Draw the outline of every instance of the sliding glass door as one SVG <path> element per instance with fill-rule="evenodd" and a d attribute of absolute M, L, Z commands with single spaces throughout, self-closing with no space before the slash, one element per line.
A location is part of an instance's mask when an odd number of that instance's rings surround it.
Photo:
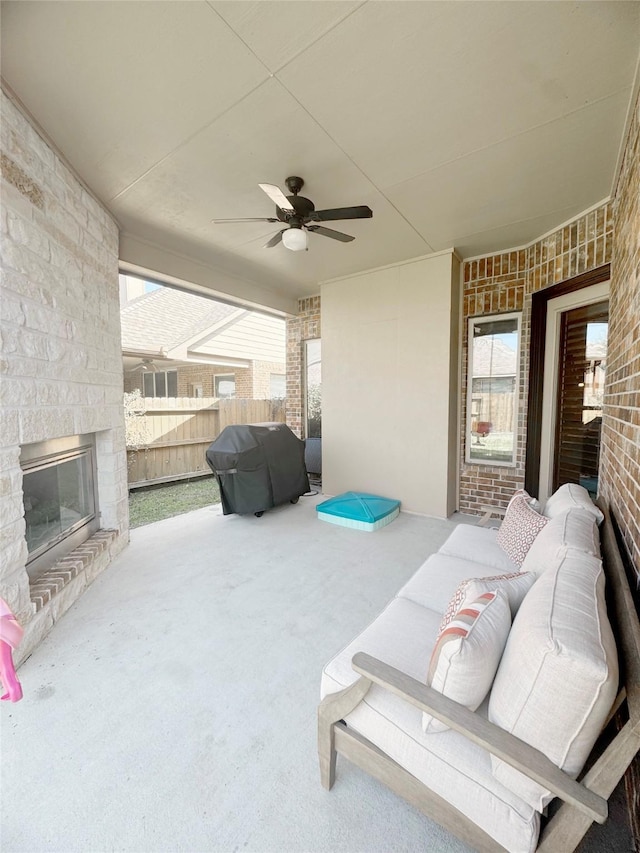
<path fill-rule="evenodd" d="M 597 495 L 602 408 L 606 363 L 608 320 L 608 300 L 563 312 L 561 317 L 558 374 L 558 390 L 553 481 L 553 489 L 565 483 L 579 483 L 586 487 L 593 496 Z"/>

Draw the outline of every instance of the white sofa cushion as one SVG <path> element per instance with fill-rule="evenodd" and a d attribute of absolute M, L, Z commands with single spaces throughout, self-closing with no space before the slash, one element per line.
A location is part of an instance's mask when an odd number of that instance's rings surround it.
<path fill-rule="evenodd" d="M 520 567 L 536 537 L 547 523 L 548 519 L 534 510 L 523 495 L 518 495 L 510 501 L 503 521 L 498 531 L 496 539 L 497 544 L 504 549 L 509 558 Z"/>
<path fill-rule="evenodd" d="M 489 705 L 489 720 L 544 752 L 556 765 L 574 777 L 581 771 L 615 698 L 618 682 L 618 667 L 616 647 L 607 615 L 604 594 L 604 575 L 600 559 L 583 552 L 567 549 L 561 560 L 542 574 L 525 598 L 515 619 L 492 688 Z M 542 810 L 553 796 L 545 789 L 494 757 L 492 763 L 496 778 L 538 810 Z"/>
<path fill-rule="evenodd" d="M 587 490 L 578 484 L 572 483 L 561 485 L 547 500 L 543 510 L 543 514 L 550 519 L 565 512 L 566 510 L 574 508 L 581 508 L 586 510 L 594 516 L 599 525 L 604 519 L 603 512 L 594 504 Z"/>
<path fill-rule="evenodd" d="M 523 572 L 530 572 L 538 576 L 548 569 L 557 565 L 565 555 L 569 547 L 599 557 L 600 553 L 599 533 L 594 515 L 582 508 L 574 508 L 553 517 L 540 532 L 532 544 L 524 560 L 521 568 Z"/>
<path fill-rule="evenodd" d="M 422 713 L 402 699 L 374 684 L 362 702 L 345 718 L 347 725 L 368 739 L 415 777 L 458 809 L 505 848 L 516 853 L 533 853 L 537 844 L 540 819 L 538 813 L 494 778 L 488 752 L 454 731 L 425 735 L 421 725 Z M 364 651 L 395 666 L 422 682 L 441 615 L 408 600 L 394 599 L 375 621 L 347 646 L 324 668 L 321 687 L 322 697 L 345 688 L 360 677 L 351 668 L 352 657 L 358 651 Z M 486 717 L 486 706 L 477 711 Z"/>
<path fill-rule="evenodd" d="M 495 568 L 491 566 L 484 566 L 463 558 L 437 553 L 430 556 L 407 583 L 398 592 L 397 597 L 408 599 L 436 611 L 441 615 L 444 613 L 454 593 L 460 582 L 469 578 L 476 578 L 495 575 Z M 515 572 L 519 569 L 512 565 L 508 572 Z"/>
<path fill-rule="evenodd" d="M 440 549 L 439 553 L 472 561 L 492 568 L 502 573 L 519 571 L 519 568 L 496 542 L 498 530 L 493 528 L 481 527 L 468 524 L 458 524 Z"/>
<path fill-rule="evenodd" d="M 426 670 L 437 635 L 441 614 L 408 600 L 394 598 L 382 612 L 325 667 L 323 678 L 328 677 L 332 683 L 341 685 L 339 689 L 357 680 L 358 674 L 352 669 L 351 662 L 353 655 L 358 651 L 364 651 L 383 661 L 424 682 Z"/>
<path fill-rule="evenodd" d="M 500 589 L 505 591 L 513 620 L 526 594 L 536 580 L 536 576 L 532 573 L 517 572 L 483 578 L 470 578 L 461 582 L 456 589 L 444 613 L 440 626 L 441 633 L 465 602 L 472 601 L 484 593 Z"/>
<path fill-rule="evenodd" d="M 477 598 L 464 604 L 437 637 L 431 656 L 427 677 L 427 685 L 473 711 L 477 709 L 489 692 L 511 627 L 511 614 L 506 594 L 501 589 L 483 593 Z M 423 713 L 423 729 L 426 733 L 444 731 L 449 727 L 429 714 Z"/>

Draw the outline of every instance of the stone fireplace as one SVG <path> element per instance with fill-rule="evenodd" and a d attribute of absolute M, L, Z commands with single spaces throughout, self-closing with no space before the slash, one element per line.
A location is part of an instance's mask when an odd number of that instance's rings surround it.
<path fill-rule="evenodd" d="M 28 655 L 62 614 L 128 542 L 128 497 L 123 402 L 123 381 L 120 334 L 117 225 L 41 135 L 17 102 L 3 91 L 1 109 L 3 119 L 0 235 L 2 246 L 2 283 L 0 287 L 0 368 L 2 372 L 0 419 L 0 592 L 26 631 L 16 657 L 18 663 Z"/>

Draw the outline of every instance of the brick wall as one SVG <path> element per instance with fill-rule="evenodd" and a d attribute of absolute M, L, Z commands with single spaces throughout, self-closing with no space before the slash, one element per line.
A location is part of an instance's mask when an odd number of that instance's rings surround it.
<path fill-rule="evenodd" d="M 199 364 L 181 366 L 177 367 L 178 397 L 193 397 L 193 385 L 202 385 L 203 397 L 215 397 L 215 375 L 235 376 L 236 384 L 236 397 L 248 399 L 270 399 L 270 378 L 272 373 L 285 375 L 285 365 L 281 362 L 251 362 L 250 368 L 216 367 Z M 128 392 L 136 390 L 142 391 L 143 371 L 125 372 L 124 381 L 124 390 Z"/>
<path fill-rule="evenodd" d="M 610 318 L 601 457 L 600 489 L 613 509 L 640 582 L 640 98 L 636 105 L 614 201 L 615 230 L 613 244 L 610 301 Z"/>
<path fill-rule="evenodd" d="M 286 358 L 286 421 L 289 426 L 299 437 L 304 438 L 304 397 L 304 341 L 321 337 L 320 295 L 298 300 L 298 313 L 296 317 L 286 319 L 286 330 L 287 349 Z"/>
<path fill-rule="evenodd" d="M 214 372 L 211 366 L 204 365 L 181 366 L 177 370 L 177 382 L 178 386 L 177 393 L 179 397 L 189 397 L 194 396 L 192 385 L 198 385 L 202 386 L 202 394 L 206 397 L 214 397 L 214 383 L 213 378 Z"/>
<path fill-rule="evenodd" d="M 510 494 L 524 483 L 530 331 L 531 323 L 531 299 L 532 293 L 610 262 L 612 249 L 613 213 L 612 205 L 606 204 L 522 249 L 464 262 L 462 380 L 461 401 L 462 407 L 460 497 L 461 512 L 478 513 L 483 504 L 506 506 Z M 522 311 L 516 463 L 512 468 L 465 462 L 468 343 L 468 318 L 508 311 Z"/>
<path fill-rule="evenodd" d="M 83 187 L 8 96 L 2 93 L 1 163 L 2 167 L 1 252 L 3 277 L 0 304 L 2 399 L 0 430 L 0 592 L 26 627 L 24 646 L 34 641 L 35 621 L 42 637 L 63 609 L 59 601 L 39 611 L 37 621 L 25 566 L 27 555 L 19 458 L 21 445 L 82 433 L 95 433 L 101 526 L 117 531 L 110 539 L 110 557 L 126 544 L 128 529 L 128 496 L 122 389 L 123 385 L 118 290 L 118 229 L 113 220 Z M 82 576 L 75 587 L 80 590 L 86 579 Z"/>
<path fill-rule="evenodd" d="M 285 364 L 281 362 L 269 362 L 257 361 L 253 363 L 253 399 L 271 399 L 271 374 L 285 375 Z"/>

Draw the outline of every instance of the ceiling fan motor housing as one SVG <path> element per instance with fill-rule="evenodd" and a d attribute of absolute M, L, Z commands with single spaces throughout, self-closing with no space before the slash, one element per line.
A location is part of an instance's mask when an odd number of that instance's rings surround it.
<path fill-rule="evenodd" d="M 315 210 L 315 205 L 310 199 L 297 195 L 304 185 L 304 181 L 301 177 L 295 176 L 290 176 L 285 179 L 285 183 L 292 195 L 285 196 L 295 211 L 283 211 L 280 207 L 276 206 L 277 216 L 279 220 L 287 223 L 295 227 L 299 227 L 304 224 L 304 220 Z"/>
<path fill-rule="evenodd" d="M 294 213 L 288 211 L 284 211 L 280 208 L 276 207 L 278 219 L 284 222 L 291 222 L 297 219 L 303 220 L 311 214 L 315 209 L 314 203 L 310 200 L 304 197 L 297 195 L 291 195 L 286 197 L 294 209 Z"/>

